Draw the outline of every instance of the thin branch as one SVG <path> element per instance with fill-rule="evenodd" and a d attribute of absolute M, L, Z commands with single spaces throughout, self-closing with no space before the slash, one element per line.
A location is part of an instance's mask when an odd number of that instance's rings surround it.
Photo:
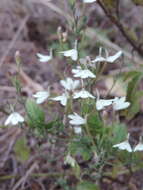
<path fill-rule="evenodd" d="M 32 174 L 34 170 L 39 168 L 37 163 L 36 162 L 34 163 L 33 164 L 23 177 L 16 183 L 12 190 L 17 190 L 20 185 L 24 185 L 27 179 L 31 174 L 31 172 Z"/>
<path fill-rule="evenodd" d="M 102 9 L 106 15 L 111 21 L 114 25 L 115 23 L 115 25 L 126 39 L 134 49 L 135 50 L 141 55 L 143 56 L 143 49 L 132 39 L 131 38 L 127 33 L 122 23 L 117 19 L 116 18 L 116 17 L 112 15 L 100 0 L 97 0 L 97 1 L 99 5 Z"/>
<path fill-rule="evenodd" d="M 3 55 L 0 60 L 0 67 L 1 67 L 5 60 L 7 56 L 15 44 L 15 43 L 17 40 L 20 34 L 25 26 L 26 23 L 29 17 L 29 15 L 26 15 L 20 25 L 17 31 L 9 45 L 6 49 L 5 53 Z"/>

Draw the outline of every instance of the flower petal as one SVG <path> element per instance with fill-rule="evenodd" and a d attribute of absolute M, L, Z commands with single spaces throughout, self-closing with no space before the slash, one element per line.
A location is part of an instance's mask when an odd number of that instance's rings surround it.
<path fill-rule="evenodd" d="M 10 114 L 4 124 L 6 125 L 13 124 L 11 125 L 16 125 L 16 124 L 24 122 L 24 120 L 23 116 L 22 116 L 18 113 L 16 112 L 14 112 Z"/>
<path fill-rule="evenodd" d="M 133 151 L 128 141 L 127 140 L 125 141 L 120 143 L 112 146 L 115 148 L 119 148 L 121 150 L 125 150 L 129 152 L 132 152 Z"/>
<path fill-rule="evenodd" d="M 56 101 L 60 101 L 60 103 L 64 106 L 66 106 L 69 96 L 67 93 L 64 93 L 60 96 L 58 96 L 54 98 L 51 98 L 51 100 Z"/>
<path fill-rule="evenodd" d="M 69 123 L 72 125 L 81 125 L 86 123 L 86 119 L 83 118 L 76 113 L 68 115 L 68 118 L 71 119 Z"/>
<path fill-rule="evenodd" d="M 136 146 L 135 145 L 134 152 L 139 151 L 143 151 L 143 143 L 139 142 Z"/>
<path fill-rule="evenodd" d="M 74 99 L 81 98 L 85 99 L 86 98 L 90 98 L 94 99 L 95 97 L 87 91 L 83 89 L 81 91 L 77 92 L 74 93 L 73 97 Z"/>
<path fill-rule="evenodd" d="M 39 59 L 40 62 L 47 62 L 51 60 L 52 58 L 52 54 L 50 55 L 44 55 L 40 53 L 38 53 L 36 54 Z"/>
<path fill-rule="evenodd" d="M 70 58 L 74 61 L 77 61 L 78 57 L 78 51 L 76 49 L 72 49 L 70 50 L 59 52 L 61 53 L 66 57 L 72 57 Z"/>
<path fill-rule="evenodd" d="M 40 91 L 33 95 L 34 98 L 36 98 L 36 102 L 37 104 L 41 104 L 41 103 L 45 102 L 45 101 L 50 95 L 49 91 Z"/>
<path fill-rule="evenodd" d="M 96 0 L 83 0 L 83 3 L 91 3 L 96 2 Z"/>
<path fill-rule="evenodd" d="M 118 52 L 114 55 L 113 56 L 109 56 L 107 59 L 107 62 L 113 63 L 114 62 L 124 53 L 121 51 Z"/>

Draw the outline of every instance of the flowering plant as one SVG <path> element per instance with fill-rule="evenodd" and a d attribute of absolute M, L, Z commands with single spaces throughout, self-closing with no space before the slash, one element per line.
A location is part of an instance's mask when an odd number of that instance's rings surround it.
<path fill-rule="evenodd" d="M 59 38 L 59 45 L 56 50 L 51 48 L 50 52 L 47 56 L 37 52 L 38 61 L 43 65 L 46 61 L 49 65 L 56 56 L 53 53 L 58 51 L 57 55 L 64 59 L 70 72 L 62 75 L 59 81 L 62 93 L 54 94 L 50 88 L 52 84 L 45 90 L 36 91 L 30 98 L 23 100 L 21 96 L 19 102 L 25 107 L 25 117 L 24 113 L 20 114 L 17 110 L 13 109 L 3 125 L 16 125 L 20 127 L 28 126 L 28 130 L 38 138 L 44 138 L 48 136 L 53 144 L 53 139 L 59 140 L 64 134 L 66 150 L 63 154 L 63 164 L 67 164 L 71 166 L 73 173 L 79 181 L 84 180 L 82 173 L 90 174 L 91 181 L 95 181 L 95 184 L 90 184 L 90 187 L 96 188 L 95 185 L 99 186 L 100 179 L 103 177 L 106 172 L 106 168 L 111 167 L 110 177 L 112 174 L 112 169 L 115 169 L 117 162 L 120 166 L 120 160 L 122 160 L 122 165 L 132 172 L 134 164 L 138 162 L 134 159 L 139 152 L 143 151 L 142 136 L 138 143 L 133 145 L 129 142 L 131 137 L 127 131 L 127 127 L 120 120 L 121 116 L 131 118 L 136 112 L 133 100 L 132 92 L 135 92 L 135 86 L 132 81 L 139 81 L 142 76 L 142 72 L 128 73 L 124 78 L 125 81 L 133 76 L 133 79 L 129 83 L 126 95 L 120 96 L 116 96 L 111 93 L 112 85 L 106 96 L 98 87 L 98 83 L 104 75 L 105 78 L 104 72 L 108 64 L 113 64 L 120 60 L 124 53 L 121 51 L 115 52 L 115 54 L 111 56 L 106 51 L 106 56 L 102 56 L 103 52 L 99 50 L 99 55 L 94 55 L 95 59 L 92 59 L 92 55 L 87 54 L 83 56 L 80 39 L 84 38 L 83 33 L 83 28 L 78 26 L 78 23 L 83 21 L 83 18 L 78 17 L 74 10 L 73 12 L 74 16 L 73 23 L 69 23 L 73 26 L 71 33 L 74 38 L 69 48 L 65 48 L 70 44 L 70 39 L 68 43 L 65 39 Z M 88 169 L 80 168 L 80 159 L 84 162 L 88 162 Z M 88 6 L 85 4 L 94 3 L 97 0 L 83 0 L 82 2 L 83 6 Z M 49 113 L 51 110 L 50 120 L 47 121 L 45 111 L 48 108 Z M 76 1 L 72 1 L 73 9 L 76 8 Z M 54 110 L 54 107 L 61 108 L 59 112 Z M 21 89 L 16 86 L 18 96 Z M 130 160 L 128 165 L 127 162 L 128 158 Z M 118 171 L 116 175 L 118 178 Z"/>

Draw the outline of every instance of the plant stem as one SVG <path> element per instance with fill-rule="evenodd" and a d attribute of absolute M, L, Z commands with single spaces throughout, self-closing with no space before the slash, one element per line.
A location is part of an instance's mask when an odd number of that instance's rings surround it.
<path fill-rule="evenodd" d="M 94 141 L 93 137 L 90 132 L 88 124 L 85 125 L 85 126 L 87 134 L 90 138 L 92 142 L 93 147 L 96 147 L 96 145 Z M 94 153 L 96 157 L 97 155 L 97 154 L 95 150 Z"/>

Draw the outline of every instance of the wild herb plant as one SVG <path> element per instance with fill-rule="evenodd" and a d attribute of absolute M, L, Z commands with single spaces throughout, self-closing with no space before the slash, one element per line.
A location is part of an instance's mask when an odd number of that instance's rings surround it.
<path fill-rule="evenodd" d="M 41 138 L 48 138 L 49 133 L 51 135 L 51 139 L 59 139 L 63 134 L 66 148 L 66 152 L 64 153 L 63 164 L 67 164 L 71 166 L 72 173 L 78 180 L 77 184 L 75 185 L 77 190 L 86 189 L 84 190 L 100 189 L 100 183 L 103 178 L 109 177 L 115 179 L 121 174 L 125 173 L 131 175 L 136 170 L 142 167 L 140 160 L 143 148 L 142 137 L 140 137 L 140 140 L 137 145 L 130 145 L 129 139 L 130 135 L 127 131 L 127 126 L 120 121 L 120 115 L 130 119 L 139 111 L 139 99 L 142 95 L 142 91 L 136 92 L 138 82 L 142 79 L 143 73 L 138 71 L 129 72 L 124 75 L 124 81 L 128 81 L 127 97 L 117 97 L 101 96 L 100 91 L 97 86 L 97 82 L 102 78 L 104 71 L 109 64 L 116 64 L 116 60 L 121 58 L 124 52 L 120 51 L 111 56 L 108 55 L 108 51 L 103 48 L 99 48 L 99 54 L 93 59 L 88 55 L 84 56 L 86 51 L 82 49 L 86 40 L 85 31 L 88 18 L 84 14 L 84 7 L 89 5 L 87 3 L 96 3 L 96 0 L 84 0 L 80 3 L 78 3 L 74 0 L 69 1 L 69 6 L 72 13 L 72 19 L 67 18 L 68 32 L 63 32 L 61 27 L 58 28 L 57 33 L 59 40 L 57 48 L 56 50 L 52 44 L 49 55 L 44 55 L 40 53 L 36 53 L 40 62 L 50 62 L 54 57 L 58 56 L 62 59 L 67 62 L 67 68 L 71 69 L 69 76 L 64 73 L 58 75 L 61 77 L 60 84 L 62 88 L 62 93 L 57 95 L 52 94 L 49 86 L 47 90 L 35 92 L 31 98 L 25 99 L 21 96 L 21 86 L 18 79 L 21 65 L 19 54 L 16 53 L 16 61 L 18 69 L 16 78 L 13 80 L 17 91 L 16 103 L 21 103 L 25 109 L 25 116 L 23 116 L 16 111 L 12 105 L 11 113 L 5 121 L 5 125 L 17 125 L 24 128 L 26 124 L 30 132 Z M 62 114 L 58 113 L 53 113 L 51 121 L 46 122 L 46 116 L 42 107 L 47 104 L 46 109 L 50 109 L 58 104 L 61 105 Z M 59 177 L 59 184 L 64 184 L 64 189 L 70 189 L 64 180 Z M 82 163 L 88 166 L 82 168 Z M 88 175 L 88 180 L 84 177 Z M 110 91 L 106 94 L 110 95 Z"/>

